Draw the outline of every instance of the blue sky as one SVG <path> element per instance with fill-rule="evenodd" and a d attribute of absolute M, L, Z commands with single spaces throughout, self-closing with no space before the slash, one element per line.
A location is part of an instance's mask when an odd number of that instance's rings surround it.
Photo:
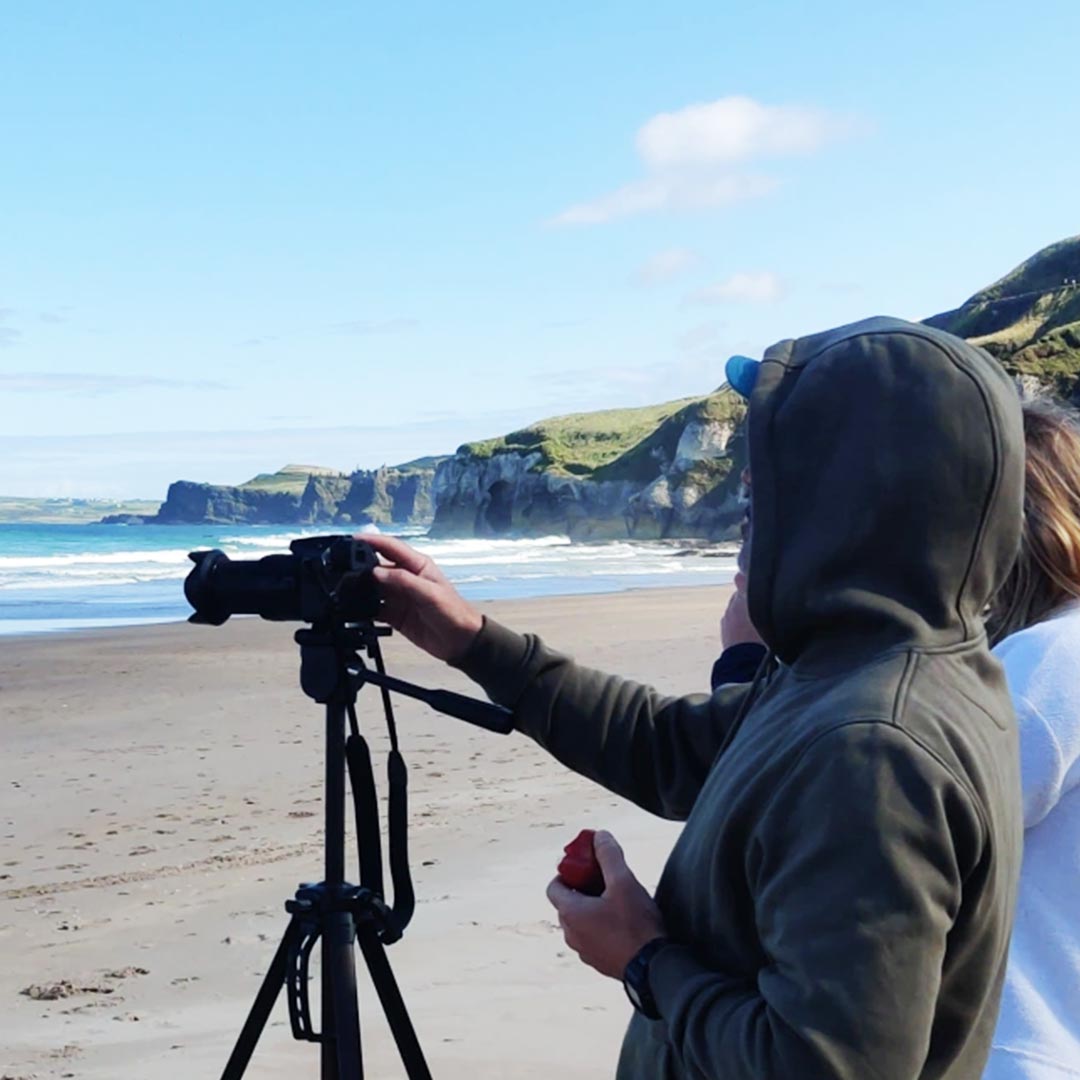
<path fill-rule="evenodd" d="M 4 6 L 0 63 L 0 494 L 160 497 L 176 477 L 230 484 L 292 461 L 365 468 L 441 451 L 556 413 L 655 402 L 715 388 L 726 356 L 875 313 L 919 318 L 955 305 L 1045 244 L 1075 233 L 1080 144 L 1073 136 L 1080 3 L 1047 0 L 1030 14 L 1004 3 L 709 2 L 374 4 L 37 2 Z"/>

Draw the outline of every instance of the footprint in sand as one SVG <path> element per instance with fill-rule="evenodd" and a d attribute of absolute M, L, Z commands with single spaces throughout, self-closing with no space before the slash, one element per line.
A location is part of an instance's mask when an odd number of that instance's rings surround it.
<path fill-rule="evenodd" d="M 49 1051 L 48 1055 L 51 1059 L 58 1060 L 68 1060 L 82 1053 L 82 1048 L 77 1044 L 66 1044 L 65 1046 Z"/>

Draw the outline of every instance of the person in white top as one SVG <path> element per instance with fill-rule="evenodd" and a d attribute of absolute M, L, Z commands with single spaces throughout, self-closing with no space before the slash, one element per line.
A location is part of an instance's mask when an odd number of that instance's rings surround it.
<path fill-rule="evenodd" d="M 988 625 L 996 656 L 1004 666 L 1019 721 L 1025 840 L 1019 894 L 1000 1012 L 984 1080 L 1056 1080 L 1080 1077 L 1080 427 L 1073 415 L 1057 406 L 1039 402 L 1025 404 L 1026 467 L 1024 532 L 1020 555 L 1007 582 L 993 602 Z"/>

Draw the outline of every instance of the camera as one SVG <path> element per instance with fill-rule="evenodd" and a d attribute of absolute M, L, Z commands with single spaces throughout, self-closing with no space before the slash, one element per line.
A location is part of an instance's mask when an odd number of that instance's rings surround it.
<path fill-rule="evenodd" d="M 441 689 L 428 689 L 387 674 L 379 641 L 392 633 L 390 626 L 374 626 L 382 602 L 374 574 L 379 558 L 370 544 L 346 535 L 293 539 L 289 555 L 275 554 L 255 560 L 232 560 L 219 549 L 190 552 L 194 566 L 184 582 L 185 596 L 195 611 L 189 622 L 220 626 L 233 614 L 253 614 L 275 621 L 298 620 L 313 624 L 293 634 L 301 652 L 300 686 L 309 697 L 325 706 L 324 881 L 302 885 L 285 907 L 291 918 L 222 1075 L 225 1080 L 241 1080 L 280 991 L 285 988 L 293 1037 L 322 1044 L 322 1076 L 363 1077 L 353 946 L 358 943 L 410 1080 L 430 1080 L 431 1075 L 383 948 L 399 940 L 414 911 L 415 899 L 407 857 L 407 770 L 399 748 L 390 691 L 422 701 L 438 711 L 503 735 L 515 729 L 511 710 Z M 390 744 L 388 759 L 388 858 L 393 889 L 392 907 L 385 899 L 378 802 L 369 746 L 361 733 L 355 705 L 358 690 L 368 683 L 380 688 Z M 344 880 L 346 776 L 351 787 L 359 852 L 359 887 Z M 319 940 L 322 948 L 322 1032 L 315 1032 L 309 989 L 309 958 Z M 373 661 L 370 668 L 360 656 L 363 651 Z"/>
<path fill-rule="evenodd" d="M 274 554 L 255 560 L 232 560 L 219 549 L 190 552 L 189 558 L 196 564 L 184 582 L 185 597 L 195 610 L 189 622 L 221 626 L 232 614 L 253 614 L 272 621 L 298 620 L 316 624 L 370 621 L 378 614 L 380 598 L 373 572 L 379 561 L 373 549 L 364 541 L 345 535 L 295 539 L 289 545 L 291 554 Z"/>

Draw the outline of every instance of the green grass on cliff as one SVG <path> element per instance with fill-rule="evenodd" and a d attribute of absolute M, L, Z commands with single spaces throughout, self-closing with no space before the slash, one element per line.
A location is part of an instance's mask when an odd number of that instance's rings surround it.
<path fill-rule="evenodd" d="M 735 426 L 745 414 L 745 405 L 741 398 L 731 390 L 724 389 L 705 397 L 690 400 L 677 409 L 645 437 L 616 458 L 595 470 L 593 479 L 619 481 L 649 481 L 664 467 L 675 460 L 678 443 L 687 425 L 692 421 L 725 423 Z M 726 474 L 729 459 L 720 459 L 715 467 Z"/>
<path fill-rule="evenodd" d="M 393 467 L 395 469 L 400 472 L 420 472 L 429 470 L 433 471 L 444 461 L 449 459 L 450 455 L 433 455 L 414 459 Z"/>
<path fill-rule="evenodd" d="M 257 490 L 272 493 L 302 495 L 311 476 L 338 476 L 343 475 L 336 470 L 318 466 L 294 465 L 288 465 L 272 474 L 260 474 L 238 486 L 238 490 Z"/>
<path fill-rule="evenodd" d="M 977 293 L 957 309 L 929 318 L 927 323 L 965 338 L 995 355 L 1011 373 L 1034 377 L 1047 389 L 1065 398 L 1080 399 L 1080 237 L 1073 237 L 1045 247 L 990 286 Z"/>
<path fill-rule="evenodd" d="M 274 473 L 260 474 L 238 486 L 239 490 L 255 490 L 270 493 L 302 496 L 311 476 L 339 478 L 348 477 L 347 473 L 326 467 L 290 464 Z M 392 468 L 402 472 L 421 472 L 434 469 L 445 457 L 428 457 L 417 459 Z"/>
<path fill-rule="evenodd" d="M 681 399 L 657 405 L 631 409 L 617 409 L 567 415 L 544 420 L 502 437 L 466 444 L 457 451 L 484 460 L 498 453 L 540 453 L 536 469 L 569 476 L 616 480 L 635 478 L 638 473 L 657 474 L 659 454 L 666 454 L 670 461 L 685 423 L 696 415 L 704 419 L 736 419 L 743 408 L 733 394 L 725 390 L 705 397 Z"/>

